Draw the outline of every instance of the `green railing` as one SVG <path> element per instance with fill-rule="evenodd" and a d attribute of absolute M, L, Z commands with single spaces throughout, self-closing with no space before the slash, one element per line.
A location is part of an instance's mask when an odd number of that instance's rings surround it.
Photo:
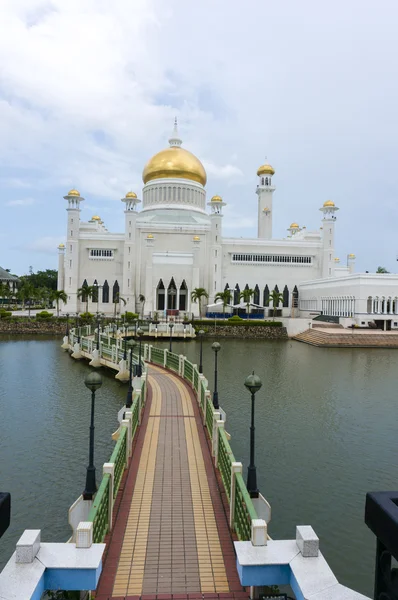
<path fill-rule="evenodd" d="M 139 424 L 139 405 L 138 398 L 136 397 L 133 402 L 132 407 L 132 439 L 133 439 Z"/>
<path fill-rule="evenodd" d="M 214 409 L 211 398 L 210 396 L 207 400 L 206 413 L 206 425 L 210 439 L 214 438 L 213 437 L 213 411 Z"/>
<path fill-rule="evenodd" d="M 151 361 L 155 363 L 156 364 L 163 366 L 164 362 L 164 351 L 156 348 L 152 347 L 151 352 Z"/>
<path fill-rule="evenodd" d="M 110 459 L 109 463 L 114 463 L 114 488 L 113 492 L 114 498 L 116 497 L 120 484 L 126 463 L 127 430 L 124 426 L 120 431 L 120 435 Z"/>
<path fill-rule="evenodd" d="M 172 370 L 178 373 L 179 369 L 179 357 L 177 354 L 168 352 L 167 354 L 166 361 L 166 366 Z"/>
<path fill-rule="evenodd" d="M 192 363 L 187 360 L 185 360 L 184 363 L 184 375 L 183 373 L 184 378 L 189 380 L 191 383 L 193 380 L 193 367 Z"/>
<path fill-rule="evenodd" d="M 204 412 L 205 403 L 206 395 L 206 388 L 204 382 L 202 382 L 200 389 L 200 404 L 203 414 Z"/>
<path fill-rule="evenodd" d="M 258 518 L 245 484 L 241 473 L 235 473 L 235 499 L 234 522 L 234 529 L 236 532 L 239 540 L 246 541 L 251 539 L 251 521 Z"/>
<path fill-rule="evenodd" d="M 111 475 L 107 473 L 104 474 L 98 491 L 95 496 L 95 498 L 88 517 L 88 521 L 93 521 L 93 539 L 94 543 L 102 543 L 109 530 L 109 488 L 111 481 Z"/>
<path fill-rule="evenodd" d="M 197 369 L 195 367 L 193 370 L 193 384 L 194 388 L 198 393 L 199 387 L 199 374 Z"/>
<path fill-rule="evenodd" d="M 228 500 L 230 503 L 232 464 L 235 460 L 232 450 L 230 446 L 224 429 L 220 427 L 219 431 L 218 444 L 218 466 Z"/>

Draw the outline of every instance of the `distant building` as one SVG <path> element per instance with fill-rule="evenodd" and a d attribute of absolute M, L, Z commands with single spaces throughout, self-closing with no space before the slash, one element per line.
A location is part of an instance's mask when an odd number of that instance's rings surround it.
<path fill-rule="evenodd" d="M 20 281 L 19 278 L 14 275 L 13 275 L 1 267 L 0 268 L 0 283 L 7 284 L 12 292 L 16 293 L 18 285 Z"/>

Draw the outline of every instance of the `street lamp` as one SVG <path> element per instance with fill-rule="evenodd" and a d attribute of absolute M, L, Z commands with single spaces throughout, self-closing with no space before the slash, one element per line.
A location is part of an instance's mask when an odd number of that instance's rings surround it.
<path fill-rule="evenodd" d="M 251 498 L 258 498 L 259 494 L 259 491 L 257 487 L 256 468 L 254 462 L 255 440 L 254 412 L 255 410 L 255 394 L 262 386 L 262 382 L 258 375 L 254 375 L 254 370 L 245 380 L 244 384 L 251 394 L 251 416 L 250 439 L 250 463 L 248 467 L 247 488 Z"/>
<path fill-rule="evenodd" d="M 170 354 L 172 351 L 172 332 L 174 325 L 175 324 L 171 322 L 170 324 L 169 322 L 170 334 L 170 339 L 169 348 Z"/>
<path fill-rule="evenodd" d="M 214 342 L 211 347 L 214 352 L 215 358 L 214 382 L 213 403 L 213 405 L 214 409 L 218 410 L 219 408 L 218 396 L 217 383 L 217 374 L 218 376 L 217 367 L 217 355 L 221 348 L 220 344 L 218 342 Z"/>
<path fill-rule="evenodd" d="M 133 360 L 133 351 L 137 344 L 134 339 L 129 339 L 128 343 L 130 350 L 130 359 L 129 380 L 129 385 L 127 395 L 126 404 L 126 408 L 131 408 L 132 404 L 133 394 L 132 377 L 132 373 L 133 369 L 132 370 Z"/>
<path fill-rule="evenodd" d="M 138 363 L 136 371 L 137 377 L 141 377 L 142 375 L 141 356 L 141 339 L 143 332 L 144 331 L 140 328 L 138 328 L 137 331 L 137 335 L 139 339 L 139 356 Z"/>
<path fill-rule="evenodd" d="M 100 348 L 100 324 L 99 315 L 97 312 L 97 350 L 101 349 Z"/>
<path fill-rule="evenodd" d="M 203 336 L 205 332 L 201 329 L 198 333 L 200 338 L 200 350 L 199 369 L 199 373 L 202 374 L 203 374 L 203 366 L 202 362 L 203 348 Z"/>
<path fill-rule="evenodd" d="M 85 378 L 84 382 L 86 386 L 91 392 L 91 416 L 90 429 L 89 452 L 89 464 L 87 468 L 85 489 L 83 493 L 83 500 L 92 500 L 94 495 L 97 490 L 96 481 L 94 461 L 94 417 L 95 395 L 96 390 L 100 388 L 102 384 L 102 379 L 100 374 L 95 371 L 91 371 Z"/>
<path fill-rule="evenodd" d="M 126 361 L 127 359 L 127 337 L 125 334 L 123 338 L 124 342 L 124 349 L 123 360 Z M 126 333 L 124 329 L 124 334 Z"/>
<path fill-rule="evenodd" d="M 69 313 L 66 313 L 66 336 L 69 337 Z"/>
<path fill-rule="evenodd" d="M 76 313 L 75 322 L 75 327 L 77 331 L 77 343 L 81 344 L 80 343 L 80 330 L 79 321 L 79 317 L 78 313 Z"/>

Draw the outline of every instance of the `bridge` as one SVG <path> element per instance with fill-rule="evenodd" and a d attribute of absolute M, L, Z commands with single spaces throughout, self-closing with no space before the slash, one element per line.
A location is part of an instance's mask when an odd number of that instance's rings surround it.
<path fill-rule="evenodd" d="M 72 329 L 62 345 L 76 359 L 87 358 L 92 366 L 113 368 L 120 379 L 126 379 L 133 365 L 140 367 L 134 381 L 131 406 L 124 406 L 118 414 L 119 426 L 114 435 L 116 443 L 109 462 L 104 464 L 102 480 L 93 501 L 78 497 L 68 513 L 73 534 L 67 544 L 45 544 L 40 541 L 40 531 L 27 530 L 17 544 L 16 552 L 0 575 L 0 598 L 7 600 L 39 599 L 45 589 L 94 590 L 96 600 L 186 600 L 254 598 L 268 593 L 273 598 L 277 597 L 268 586 L 289 585 L 297 600 L 367 600 L 364 596 L 340 584 L 319 550 L 319 541 L 311 526 L 297 526 L 294 538 L 287 540 L 272 540 L 267 533 L 271 509 L 264 498 L 250 498 L 243 479 L 242 464 L 235 459 L 225 427 L 225 412 L 214 409 L 207 380 L 187 358 L 146 344 L 135 354 L 128 352 L 108 331 L 95 339 L 89 328 L 78 332 Z"/>

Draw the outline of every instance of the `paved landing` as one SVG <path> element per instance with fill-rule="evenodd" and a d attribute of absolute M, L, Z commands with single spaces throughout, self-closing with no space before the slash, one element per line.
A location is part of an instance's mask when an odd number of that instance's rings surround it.
<path fill-rule="evenodd" d="M 130 466 L 121 491 L 114 527 L 108 543 L 108 549 L 96 596 L 97 600 L 138 598 L 142 596 L 144 600 L 165 600 L 169 598 L 249 598 L 240 584 L 235 567 L 235 555 L 227 521 L 196 401 L 190 388 L 179 377 L 152 365 L 149 369 L 149 397 Z"/>

